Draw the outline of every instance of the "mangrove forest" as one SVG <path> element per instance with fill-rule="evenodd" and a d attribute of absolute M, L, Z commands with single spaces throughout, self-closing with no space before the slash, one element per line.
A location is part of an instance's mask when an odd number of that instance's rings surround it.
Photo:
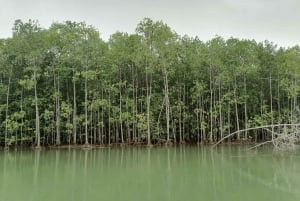
<path fill-rule="evenodd" d="M 0 147 L 29 146 L 94 145 L 129 144 L 145 144 L 214 143 L 234 132 L 227 140 L 231 142 L 265 142 L 272 137 L 267 129 L 246 130 L 250 128 L 265 125 L 295 124 L 299 119 L 298 101 L 300 89 L 300 46 L 280 47 L 269 41 L 257 42 L 253 40 L 233 38 L 226 39 L 217 36 L 208 41 L 202 41 L 197 37 L 181 36 L 164 23 L 145 18 L 138 24 L 134 33 L 115 32 L 107 42 L 101 39 L 101 31 L 83 22 L 55 22 L 48 28 L 42 28 L 36 20 L 26 21 L 16 20 L 12 29 L 12 37 L 0 39 Z"/>

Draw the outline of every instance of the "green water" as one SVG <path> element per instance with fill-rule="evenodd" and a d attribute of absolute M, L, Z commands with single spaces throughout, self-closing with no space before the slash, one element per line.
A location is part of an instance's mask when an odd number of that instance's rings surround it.
<path fill-rule="evenodd" d="M 300 200 L 300 154 L 273 155 L 270 149 L 248 152 L 243 147 L 219 147 L 214 150 L 207 147 L 178 147 L 174 148 L 108 148 L 84 150 L 62 150 L 18 151 L 0 152 L 0 201 L 104 201 L 108 200 L 115 201 L 188 201 L 227 201 L 296 201 Z"/>

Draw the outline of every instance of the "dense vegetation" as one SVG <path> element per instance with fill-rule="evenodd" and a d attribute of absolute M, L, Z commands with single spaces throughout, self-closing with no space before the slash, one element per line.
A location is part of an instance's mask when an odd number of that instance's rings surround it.
<path fill-rule="evenodd" d="M 291 48 L 280 48 L 267 41 L 258 43 L 253 40 L 241 40 L 234 38 L 226 40 L 220 37 L 216 37 L 207 42 L 202 42 L 196 37 L 180 36 L 170 29 L 165 23 L 145 19 L 137 25 L 136 34 L 114 33 L 108 42 L 102 41 L 96 29 L 83 23 L 69 22 L 55 23 L 48 29 L 41 28 L 36 21 L 23 22 L 19 20 L 15 21 L 12 38 L 0 39 L 0 142 L 1 146 L 26 145 L 97 144 L 128 143 L 176 143 L 193 142 L 197 143 L 214 142 L 232 132 L 258 125 L 285 123 L 292 123 L 296 121 L 297 99 L 299 95 L 300 61 L 300 48 L 296 46 Z M 267 133 L 263 130 L 239 133 L 229 140 L 265 140 Z"/>

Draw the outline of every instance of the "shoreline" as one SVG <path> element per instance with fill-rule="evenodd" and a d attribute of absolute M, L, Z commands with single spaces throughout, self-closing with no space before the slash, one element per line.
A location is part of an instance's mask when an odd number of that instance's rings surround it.
<path fill-rule="evenodd" d="M 38 147 L 30 146 L 18 146 L 4 147 L 0 147 L 0 151 L 13 150 L 49 150 L 74 149 L 94 149 L 115 148 L 130 148 L 134 147 L 149 148 L 168 147 L 189 146 L 191 146 L 213 147 L 216 143 L 174 143 L 156 144 L 146 145 L 148 144 L 138 143 L 135 144 L 131 143 L 113 143 L 109 145 L 93 144 L 82 144 L 70 145 L 48 146 L 42 146 Z M 216 147 L 221 146 L 233 146 L 252 145 L 256 145 L 262 142 L 256 142 L 242 141 L 240 142 L 225 142 L 221 143 Z"/>

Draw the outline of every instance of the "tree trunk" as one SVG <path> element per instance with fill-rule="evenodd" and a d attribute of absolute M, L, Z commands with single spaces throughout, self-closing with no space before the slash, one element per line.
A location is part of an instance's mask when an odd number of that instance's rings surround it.
<path fill-rule="evenodd" d="M 23 131 L 24 117 L 22 116 L 21 120 L 20 135 L 20 139 L 21 137 L 20 144 L 22 148 L 23 142 Z M 23 113 L 23 85 L 21 91 L 21 95 L 20 108 Z"/>
<path fill-rule="evenodd" d="M 270 95 L 270 104 L 271 118 L 271 124 L 274 125 L 273 109 L 273 103 L 272 88 L 272 83 L 271 74 L 269 80 L 269 85 L 270 89 L 269 87 Z M 273 139 L 274 128 L 272 125 L 272 141 Z"/>
<path fill-rule="evenodd" d="M 238 130 L 237 135 L 237 140 L 240 141 L 240 134 L 239 130 L 240 132 L 239 121 L 239 116 L 238 112 L 237 99 L 236 93 L 237 87 L 236 78 L 235 76 L 235 80 L 234 93 L 234 98 L 235 108 L 236 120 L 237 132 Z"/>
<path fill-rule="evenodd" d="M 178 120 L 179 128 L 179 142 L 180 144 L 183 143 L 182 132 L 182 107 L 181 98 L 182 100 L 181 93 L 181 87 L 180 87 L 178 95 L 179 111 L 179 116 Z"/>
<path fill-rule="evenodd" d="M 200 114 L 199 107 L 200 107 L 200 103 L 199 102 L 201 101 L 197 100 L 197 107 L 196 116 L 196 120 L 197 124 L 196 122 L 197 128 L 197 144 L 201 143 L 200 142 L 200 116 L 199 118 Z"/>
<path fill-rule="evenodd" d="M 111 90 L 109 87 L 109 96 L 108 111 L 108 145 L 111 145 L 111 121 L 110 123 L 111 117 Z M 109 86 L 110 88 L 110 85 Z"/>
<path fill-rule="evenodd" d="M 222 108 L 221 93 L 221 81 L 219 81 L 219 120 L 220 138 L 223 138 L 223 123 L 222 112 Z"/>
<path fill-rule="evenodd" d="M 36 127 L 35 131 L 36 139 L 36 147 L 39 148 L 40 148 L 40 122 L 39 111 L 38 104 L 37 87 L 37 81 L 36 74 L 37 69 L 34 69 L 34 87 L 35 101 L 35 105 L 36 121 L 36 125 L 35 123 Z"/>
<path fill-rule="evenodd" d="M 146 77 L 147 93 L 147 102 L 146 100 L 147 104 L 147 145 L 149 146 L 151 145 L 151 141 L 150 124 L 150 112 L 151 96 L 151 75 L 149 75 L 146 71 Z"/>
<path fill-rule="evenodd" d="M 8 114 L 9 100 L 10 88 L 11 80 L 12 70 L 12 66 L 10 69 L 8 84 L 7 89 L 6 103 L 6 107 L 5 114 L 6 115 L 5 120 L 5 148 L 7 148 L 8 134 Z"/>
<path fill-rule="evenodd" d="M 76 122 L 77 115 L 77 111 L 76 90 L 75 72 L 73 70 L 73 77 L 74 75 L 73 80 L 73 144 L 75 145 L 77 142 L 77 120 Z"/>
<path fill-rule="evenodd" d="M 122 122 L 123 124 L 122 115 L 122 86 L 121 73 L 121 69 L 120 67 L 119 78 L 119 97 L 120 95 L 119 100 L 119 121 L 120 127 L 121 141 L 122 145 L 124 142 L 123 129 Z"/>
<path fill-rule="evenodd" d="M 210 69 L 210 131 L 209 142 L 212 143 L 213 141 L 213 117 L 212 112 L 213 114 L 212 110 L 213 100 L 213 96 L 212 81 L 212 69 Z"/>
<path fill-rule="evenodd" d="M 87 93 L 88 93 L 87 88 L 87 76 L 86 74 L 85 81 L 85 91 L 84 89 L 85 93 L 84 91 L 85 95 L 85 102 L 84 106 L 85 116 L 85 145 L 88 145 L 89 144 L 88 139 L 88 107 L 87 109 L 88 104 Z"/>
<path fill-rule="evenodd" d="M 244 119 L 245 123 L 244 123 L 245 125 L 245 129 L 249 128 L 248 127 L 248 121 L 247 106 L 247 100 L 245 97 L 244 100 L 245 98 L 244 103 L 244 117 L 245 121 Z M 244 80 L 243 78 L 244 84 L 244 92 L 245 96 L 247 94 L 246 81 L 246 76 L 244 72 Z M 245 134 L 245 139 L 248 139 L 248 132 L 246 129 Z"/>
<path fill-rule="evenodd" d="M 164 65 L 164 84 L 165 101 L 166 118 L 166 123 L 167 129 L 166 127 L 167 135 L 167 143 L 169 143 L 170 139 L 169 134 L 170 136 L 170 108 L 168 87 L 168 75 L 166 67 Z"/>
<path fill-rule="evenodd" d="M 56 103 L 56 145 L 60 145 L 61 144 L 60 135 L 60 125 L 61 121 L 60 112 L 60 102 L 59 81 L 59 74 L 57 77 L 57 89 L 55 89 L 56 93 L 55 95 Z M 55 79 L 54 82 L 56 82 Z"/>

